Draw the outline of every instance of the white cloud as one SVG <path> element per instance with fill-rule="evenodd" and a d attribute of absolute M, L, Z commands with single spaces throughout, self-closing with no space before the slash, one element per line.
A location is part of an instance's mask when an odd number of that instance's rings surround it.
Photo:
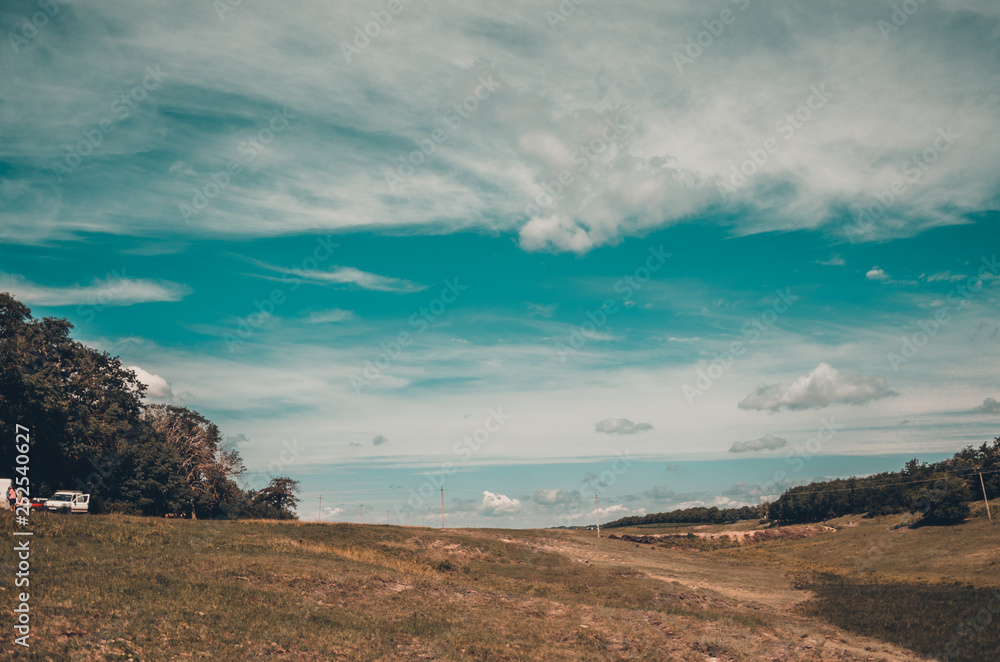
<path fill-rule="evenodd" d="M 372 444 L 375 446 L 380 446 L 385 444 L 389 440 L 385 436 L 381 435 L 376 435 L 372 440 Z"/>
<path fill-rule="evenodd" d="M 842 266 L 846 265 L 846 261 L 839 255 L 833 255 L 829 260 L 823 261 L 818 261 L 818 264 L 826 266 Z"/>
<path fill-rule="evenodd" d="M 343 508 L 339 507 L 325 507 L 323 510 L 324 516 L 333 518 L 339 516 L 344 512 Z"/>
<path fill-rule="evenodd" d="M 331 284 L 353 284 L 363 289 L 376 291 L 402 293 L 410 293 L 422 291 L 428 287 L 408 280 L 375 274 L 350 267 L 336 266 L 327 271 L 283 268 L 257 262 L 261 266 L 277 272 L 295 276 L 314 283 Z"/>
<path fill-rule="evenodd" d="M 127 369 L 133 371 L 140 382 L 147 386 L 145 398 L 152 401 L 167 403 L 172 403 L 174 400 L 174 394 L 170 383 L 160 375 L 151 373 L 140 367 L 135 365 L 126 367 Z"/>
<path fill-rule="evenodd" d="M 786 439 L 768 434 L 763 437 L 751 441 L 735 442 L 728 451 L 732 453 L 739 453 L 753 451 L 772 450 L 784 447 L 788 444 Z"/>
<path fill-rule="evenodd" d="M 844 8 L 755 3 L 700 56 L 680 71 L 673 58 L 723 5 L 630 2 L 627 8 L 591 4 L 554 32 L 534 2 L 489 4 L 442 2 L 403 18 L 408 27 L 347 62 L 334 46 L 370 17 L 351 3 L 311 3 L 307 12 L 239 11 L 238 21 L 227 21 L 227 58 L 219 58 L 214 23 L 187 11 L 171 15 L 120 0 L 80 7 L 80 26 L 114 24 L 117 38 L 133 56 L 121 59 L 92 34 L 64 44 L 68 66 L 47 76 L 37 48 L 3 80 L 11 108 L 0 120 L 14 165 L 59 158 L 82 131 L 97 126 L 121 87 L 142 78 L 137 62 L 162 62 L 170 78 L 99 149 L 113 158 L 91 158 L 57 187 L 43 169 L 19 182 L 0 179 L 13 238 L 28 242 L 98 230 L 119 233 L 149 232 L 154 218 L 169 234 L 180 228 L 208 234 L 263 236 L 336 229 L 439 232 L 472 228 L 520 233 L 524 248 L 582 251 L 716 210 L 746 212 L 733 219 L 737 232 L 835 226 L 848 208 L 854 216 L 899 181 L 908 187 L 881 214 L 866 238 L 911 234 L 936 225 L 959 222 L 964 212 L 995 208 L 998 119 L 993 98 L 980 92 L 998 87 L 996 13 L 988 1 L 956 0 L 922 6 L 920 20 L 907 23 L 905 38 L 881 39 L 875 22 L 890 18 L 885 4 L 860 3 Z M 287 105 L 297 117 L 188 227 L 179 213 L 164 214 L 210 182 L 210 175 L 256 127 L 266 126 L 271 105 Z M 384 176 L 436 127 L 449 138 L 393 193 Z M 503 83 L 459 129 L 446 124 L 442 112 L 467 95 L 485 71 Z M 770 139 L 779 147 L 729 201 L 722 200 L 715 186 Z M 960 136 L 910 187 L 900 166 L 929 147 L 951 121 Z M 825 85 L 830 99 L 789 138 L 776 131 L 776 123 L 803 105 L 812 87 Z M 628 129 L 615 132 L 595 151 L 606 117 L 619 108 L 634 111 Z M 553 205 L 526 210 L 564 170 L 573 176 Z M 192 123 L 200 111 L 233 119 L 222 123 Z M 441 24 L 448 24 L 448 44 L 436 40 Z M 573 159 L 582 147 L 586 170 Z M 921 69 L 908 67 L 919 51 Z M 63 107 L 84 109 L 67 118 Z M 167 153 L 160 163 L 147 155 Z M 765 76 L 780 66 L 782 77 Z M 304 47 L 287 49 L 290 38 Z"/>
<path fill-rule="evenodd" d="M 520 500 L 501 494 L 496 494 L 484 490 L 482 502 L 477 511 L 480 515 L 487 516 L 497 516 L 510 515 L 520 513 L 523 509 Z"/>
<path fill-rule="evenodd" d="M 311 312 L 307 320 L 310 323 L 332 323 L 344 321 L 348 321 L 354 319 L 355 315 L 353 311 L 336 308 L 333 309 Z"/>
<path fill-rule="evenodd" d="M 189 286 L 167 281 L 136 279 L 113 275 L 93 280 L 90 285 L 76 285 L 68 287 L 54 287 L 38 285 L 28 282 L 19 276 L 10 274 L 0 274 L 0 291 L 6 291 L 27 305 L 58 306 L 86 305 L 95 307 L 128 306 L 136 304 L 154 302 L 174 302 L 179 301 L 192 292 Z"/>
<path fill-rule="evenodd" d="M 620 434 L 624 435 L 633 434 L 654 429 L 652 425 L 647 423 L 635 423 L 628 419 L 624 418 L 610 418 L 598 422 L 595 426 L 595 431 L 610 434 Z"/>
<path fill-rule="evenodd" d="M 741 409 L 763 410 L 775 412 L 782 409 L 799 410 L 814 408 L 822 408 L 836 404 L 861 405 L 882 398 L 898 395 L 889 389 L 885 380 L 879 377 L 872 377 L 854 373 L 841 373 L 826 363 L 821 363 L 807 375 L 796 379 L 790 386 L 774 385 L 761 386 L 738 404 Z"/>
<path fill-rule="evenodd" d="M 953 282 L 957 282 L 967 278 L 967 275 L 957 274 L 952 274 L 949 270 L 931 275 L 926 278 L 926 282 L 936 282 L 940 281 Z"/>
<path fill-rule="evenodd" d="M 890 280 L 889 275 L 882 269 L 878 267 L 874 267 L 866 273 L 866 278 L 869 280 L 882 281 L 886 281 Z"/>

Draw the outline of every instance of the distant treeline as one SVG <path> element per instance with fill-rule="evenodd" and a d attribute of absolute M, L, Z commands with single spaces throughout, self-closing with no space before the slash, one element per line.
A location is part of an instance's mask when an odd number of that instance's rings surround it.
<path fill-rule="evenodd" d="M 739 508 L 724 509 L 700 507 L 623 518 L 603 525 L 607 528 L 653 524 L 718 524 L 765 517 L 780 523 L 802 523 L 815 522 L 850 514 L 867 514 L 872 516 L 907 512 L 920 513 L 922 524 L 959 522 L 969 515 L 971 502 L 983 498 L 983 486 L 989 499 L 1000 497 L 1000 436 L 990 444 L 966 448 L 944 461 L 928 464 L 911 459 L 900 472 L 885 472 L 861 478 L 856 477 L 819 482 L 787 489 L 775 502 Z"/>
<path fill-rule="evenodd" d="M 604 524 L 603 527 L 610 528 L 651 524 L 717 524 L 732 523 L 740 520 L 755 519 L 767 516 L 767 508 L 760 506 L 747 506 L 739 508 L 721 509 L 714 507 L 695 507 L 660 513 L 655 513 L 642 516 L 630 516 Z"/>
<path fill-rule="evenodd" d="M 295 518 L 297 482 L 287 477 L 275 478 L 261 490 L 245 490 L 238 484 L 246 469 L 238 451 L 225 443 L 217 426 L 197 412 L 183 407 L 143 402 L 146 386 L 117 358 L 71 339 L 72 324 L 63 318 L 33 319 L 30 310 L 9 294 L 0 292 L 0 428 L 4 436 L 0 448 L 0 477 L 11 477 L 29 498 L 51 496 L 56 490 L 79 490 L 91 493 L 91 512 L 118 512 L 154 516 L 171 514 L 204 518 Z"/>

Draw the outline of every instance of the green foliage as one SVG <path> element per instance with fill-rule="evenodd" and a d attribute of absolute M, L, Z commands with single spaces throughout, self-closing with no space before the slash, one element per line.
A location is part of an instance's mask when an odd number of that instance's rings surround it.
<path fill-rule="evenodd" d="M 288 478 L 278 479 L 254 498 L 235 483 L 245 470 L 238 452 L 224 448 L 217 426 L 199 413 L 183 407 L 142 403 L 145 387 L 117 358 L 90 348 L 68 337 L 73 327 L 65 318 L 33 319 L 30 310 L 7 293 L 0 293 L 0 429 L 12 432 L 17 424 L 30 429 L 32 496 L 45 495 L 61 489 L 76 489 L 91 492 L 91 512 L 110 511 L 153 516 L 186 511 L 200 518 L 272 517 L 286 519 L 295 517 L 297 483 Z M 0 444 L 0 475 L 14 475 L 13 444 Z"/>
<path fill-rule="evenodd" d="M 918 492 L 911 507 L 911 512 L 922 512 L 924 516 L 920 523 L 930 524 L 934 523 L 947 524 L 960 522 L 969 517 L 972 494 L 966 482 L 954 476 L 946 476 L 926 487 Z"/>
<path fill-rule="evenodd" d="M 900 472 L 885 472 L 868 477 L 831 480 L 788 489 L 770 507 L 770 518 L 776 521 L 798 523 L 819 521 L 849 514 L 864 513 L 875 516 L 907 512 L 924 513 L 923 524 L 939 524 L 959 522 L 969 516 L 969 503 L 982 495 L 979 472 L 984 472 L 984 480 L 989 477 L 988 495 L 996 496 L 998 474 L 985 474 L 1000 468 L 1000 437 L 990 446 L 984 444 L 977 449 L 970 447 L 939 463 L 922 465 L 916 459 L 909 461 Z"/>
<path fill-rule="evenodd" d="M 733 523 L 740 520 L 755 519 L 760 517 L 761 511 L 757 506 L 746 506 L 746 507 L 727 509 L 720 509 L 716 507 L 696 507 L 661 513 L 654 513 L 643 516 L 630 516 L 601 525 L 605 528 L 611 528 L 649 524 L 687 523 L 698 524 L 718 524 Z"/>
<path fill-rule="evenodd" d="M 271 480 L 268 486 L 259 491 L 250 493 L 251 506 L 248 510 L 248 517 L 280 519 L 290 519 L 295 517 L 294 510 L 298 502 L 297 494 L 299 490 L 298 482 L 288 477 L 279 477 Z"/>
<path fill-rule="evenodd" d="M 6 293 L 0 293 L 0 430 L 13 430 L 18 423 L 31 429 L 32 484 L 41 494 L 76 486 L 80 479 L 117 458 L 122 440 L 135 433 L 142 406 L 141 399 L 145 387 L 132 372 L 124 368 L 118 358 L 87 347 L 69 338 L 72 323 L 58 318 L 32 319 L 29 309 Z M 12 444 L 0 444 L 0 472 L 12 476 L 13 460 Z"/>

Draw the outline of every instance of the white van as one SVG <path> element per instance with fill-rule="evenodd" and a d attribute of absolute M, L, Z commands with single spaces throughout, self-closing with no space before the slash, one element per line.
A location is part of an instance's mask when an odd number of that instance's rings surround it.
<path fill-rule="evenodd" d="M 85 494 L 80 491 L 57 491 L 54 495 L 47 500 L 44 505 L 45 509 L 51 512 L 76 513 L 80 514 L 89 513 L 89 494 Z"/>

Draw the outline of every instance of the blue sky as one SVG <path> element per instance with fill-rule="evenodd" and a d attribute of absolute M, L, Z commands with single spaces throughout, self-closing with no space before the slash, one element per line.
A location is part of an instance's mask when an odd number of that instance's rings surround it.
<path fill-rule="evenodd" d="M 328 520 L 353 519 L 360 507 L 413 519 L 441 508 L 411 492 L 443 481 L 453 523 L 525 527 L 590 520 L 594 491 L 612 516 L 684 506 L 751 504 L 811 478 L 885 470 L 911 456 L 931 459 L 996 436 L 1000 408 L 997 237 L 1000 10 L 987 0 L 930 0 L 901 15 L 887 2 L 828 2 L 797 8 L 754 2 L 581 4 L 571 14 L 554 2 L 475 6 L 414 1 L 336 3 L 69 3 L 40 19 L 34 2 L 4 3 L 0 52 L 0 288 L 15 293 L 39 315 L 67 316 L 83 341 L 121 356 L 150 386 L 150 399 L 193 407 L 216 421 L 248 461 L 255 482 L 284 473 L 303 480 L 303 517 L 315 517 L 321 492 Z"/>

